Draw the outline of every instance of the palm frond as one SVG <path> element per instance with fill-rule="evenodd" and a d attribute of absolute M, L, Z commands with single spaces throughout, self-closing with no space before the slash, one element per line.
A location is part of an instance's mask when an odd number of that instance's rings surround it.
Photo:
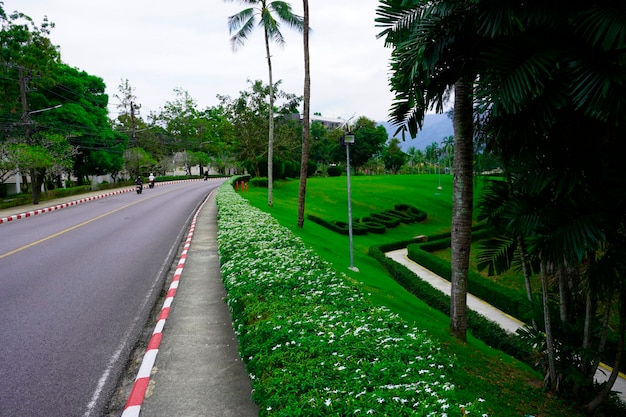
<path fill-rule="evenodd" d="M 489 275 L 492 276 L 500 274 L 509 270 L 512 266 L 517 245 L 513 239 L 499 238 L 494 238 L 483 241 L 479 244 L 478 267 L 479 270 L 483 270 L 487 269 Z"/>
<path fill-rule="evenodd" d="M 615 1 L 612 7 L 601 5 L 588 9 L 572 18 L 571 24 L 574 29 L 585 41 L 590 47 L 598 49 L 602 51 L 623 50 L 626 48 L 626 3 L 618 4 Z"/>
<path fill-rule="evenodd" d="M 268 9 L 274 11 L 278 17 L 278 20 L 286 24 L 290 27 L 297 30 L 302 34 L 304 22 L 302 17 L 293 13 L 291 5 L 283 1 L 271 1 L 267 6 Z"/>
<path fill-rule="evenodd" d="M 247 40 L 249 35 L 254 29 L 256 20 L 255 11 L 253 8 L 249 8 L 243 10 L 236 14 L 229 17 L 228 22 L 229 33 L 235 33 L 231 38 L 231 44 L 234 51 L 240 46 L 243 46 Z"/>

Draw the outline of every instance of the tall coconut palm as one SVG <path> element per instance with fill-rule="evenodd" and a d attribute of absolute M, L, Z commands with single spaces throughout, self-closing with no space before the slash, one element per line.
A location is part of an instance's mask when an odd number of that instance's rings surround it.
<path fill-rule="evenodd" d="M 270 52 L 270 40 L 281 46 L 285 45 L 285 41 L 280 29 L 281 22 L 302 32 L 303 28 L 303 18 L 293 13 L 291 5 L 283 1 L 259 0 L 239 0 L 240 3 L 252 6 L 228 18 L 228 25 L 230 33 L 235 33 L 231 38 L 233 50 L 244 45 L 250 34 L 256 26 L 262 26 L 264 30 L 264 36 L 269 78 L 269 123 L 268 146 L 268 206 L 273 207 L 273 158 L 274 124 L 273 104 L 274 104 L 272 64 Z M 224 0 L 231 3 L 236 0 Z"/>
<path fill-rule="evenodd" d="M 390 82 L 395 94 L 395 99 L 391 109 L 392 122 L 399 126 L 398 131 L 408 130 L 413 138 L 422 126 L 426 112 L 432 109 L 441 112 L 453 87 L 455 92 L 454 128 L 455 164 L 452 228 L 452 266 L 451 333 L 461 340 L 466 340 L 467 318 L 466 293 L 471 237 L 473 199 L 472 184 L 473 132 L 473 116 L 472 93 L 475 74 L 475 59 L 480 56 L 477 46 L 479 42 L 475 25 L 475 3 L 458 0 L 445 0 L 408 2 L 401 0 L 381 0 L 381 5 L 377 10 L 379 25 L 385 28 L 379 37 L 385 37 L 385 45 L 394 48 L 391 59 L 392 76 Z"/>
<path fill-rule="evenodd" d="M 310 67 L 309 44 L 309 9 L 308 0 L 303 0 L 303 5 L 304 9 L 303 18 L 304 64 L 305 68 L 304 87 L 303 122 L 301 167 L 298 199 L 298 218 L 297 223 L 298 227 L 302 228 L 304 224 L 304 215 L 305 207 L 306 187 L 308 171 L 309 148 L 310 128 Z"/>

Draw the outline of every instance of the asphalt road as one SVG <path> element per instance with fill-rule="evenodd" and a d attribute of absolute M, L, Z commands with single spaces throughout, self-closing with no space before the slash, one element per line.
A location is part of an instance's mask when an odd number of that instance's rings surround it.
<path fill-rule="evenodd" d="M 117 381 L 163 286 L 194 212 L 211 190 L 220 185 L 221 180 L 174 183 L 144 190 L 143 194 L 125 193 L 66 208 L 60 211 L 0 225 L 0 417 L 83 417 L 103 415 L 108 400 L 115 389 Z"/>

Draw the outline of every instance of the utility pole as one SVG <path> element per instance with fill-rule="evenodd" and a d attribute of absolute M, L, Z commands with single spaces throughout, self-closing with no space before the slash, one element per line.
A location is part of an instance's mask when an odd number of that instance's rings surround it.
<path fill-rule="evenodd" d="M 130 102 L 130 107 L 131 127 L 131 147 L 137 146 L 136 145 L 136 134 L 135 113 L 135 105 L 133 101 Z"/>
<path fill-rule="evenodd" d="M 25 145 L 31 145 L 31 136 L 30 138 L 32 121 L 28 109 L 27 92 L 32 91 L 28 86 L 28 83 L 32 77 L 25 75 L 25 68 L 19 65 L 18 67 L 20 90 L 20 95 L 22 107 L 21 123 L 24 125 Z M 29 174 L 31 179 L 32 203 L 35 204 L 39 204 L 39 198 L 41 185 L 37 174 L 37 169 L 33 167 L 29 169 Z"/>

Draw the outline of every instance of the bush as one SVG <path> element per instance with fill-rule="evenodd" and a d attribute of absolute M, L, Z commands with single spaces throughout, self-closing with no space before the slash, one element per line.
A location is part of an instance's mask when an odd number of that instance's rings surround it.
<path fill-rule="evenodd" d="M 447 315 L 450 311 L 450 297 L 435 288 L 404 266 L 397 263 L 386 256 L 384 252 L 400 249 L 404 247 L 413 247 L 418 246 L 413 240 L 390 245 L 374 246 L 369 249 L 369 255 L 378 261 L 394 280 L 409 292 L 432 307 Z M 510 334 L 504 330 L 497 324 L 485 318 L 472 310 L 468 310 L 468 324 L 470 333 L 490 346 L 500 350 L 530 365 L 534 365 L 532 358 L 532 353 L 517 335 Z M 436 272 L 422 263 L 425 257 L 420 257 L 419 263 L 426 268 Z M 429 254 L 432 259 L 436 257 Z M 435 264 L 434 260 L 431 265 Z"/>
<path fill-rule="evenodd" d="M 242 359 L 252 382 L 254 400 L 259 404 L 259 415 L 293 416 L 352 415 L 444 415 L 460 406 L 455 389 L 448 375 L 455 362 L 424 332 L 412 327 L 396 314 L 383 307 L 373 306 L 356 285 L 304 245 L 302 241 L 268 214 L 251 207 L 229 186 L 222 186 L 215 197 L 219 212 L 218 248 L 224 284 Z M 482 401 L 470 401 L 465 410 L 479 416 L 485 412 Z"/>
<path fill-rule="evenodd" d="M 249 184 L 254 187 L 261 188 L 268 188 L 268 178 L 260 178 L 256 177 L 258 178 L 253 178 L 249 180 Z"/>
<path fill-rule="evenodd" d="M 307 177 L 309 177 L 313 176 L 316 172 L 318 168 L 318 164 L 314 161 L 309 160 L 307 166 Z"/>
<path fill-rule="evenodd" d="M 327 172 L 328 176 L 332 177 L 336 177 L 341 176 L 343 172 L 343 168 L 340 166 L 330 166 L 327 168 Z"/>

